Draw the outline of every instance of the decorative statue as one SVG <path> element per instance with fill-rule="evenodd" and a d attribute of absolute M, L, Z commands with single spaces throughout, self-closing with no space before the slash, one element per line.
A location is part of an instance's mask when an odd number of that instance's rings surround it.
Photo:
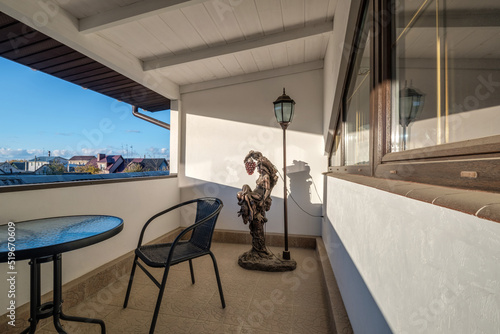
<path fill-rule="evenodd" d="M 238 261 L 239 265 L 247 269 L 252 269 L 270 271 L 281 271 L 290 270 L 283 267 L 282 261 L 275 258 L 267 249 L 265 244 L 264 225 L 267 221 L 266 212 L 270 210 L 272 201 L 271 196 L 271 191 L 278 181 L 277 170 L 275 166 L 260 152 L 256 151 L 250 151 L 246 156 L 244 161 L 247 172 L 250 176 L 257 169 L 259 176 L 256 181 L 256 186 L 253 191 L 249 185 L 243 185 L 242 190 L 237 193 L 238 204 L 241 208 L 237 216 L 241 216 L 244 224 L 249 224 L 250 232 L 252 239 L 252 249 L 246 252 L 240 256 Z"/>
<path fill-rule="evenodd" d="M 256 167 L 259 174 L 259 176 L 256 182 L 256 187 L 253 191 L 249 185 L 243 185 L 242 190 L 237 194 L 238 204 L 241 208 L 237 216 L 242 216 L 243 222 L 249 225 L 250 231 L 252 238 L 252 248 L 250 256 L 255 257 L 266 257 L 270 256 L 265 246 L 264 227 L 263 225 L 267 222 L 266 213 L 270 209 L 272 201 L 270 194 L 278 179 L 276 167 L 265 157 L 260 152 L 254 151 L 250 151 L 244 159 L 245 166 L 249 175 L 252 175 Z"/>
<path fill-rule="evenodd" d="M 270 210 L 272 200 L 270 196 L 272 190 L 278 180 L 276 167 L 265 157 L 259 151 L 250 151 L 244 159 L 245 166 L 248 174 L 252 175 L 256 167 L 259 174 L 260 174 L 256 182 L 256 188 L 252 191 L 250 186 L 244 185 L 241 191 L 237 194 L 238 202 L 242 209 L 238 212 L 239 216 L 241 215 L 245 224 L 250 223 L 255 220 L 264 223 L 268 221 L 265 216 L 265 212 Z"/>

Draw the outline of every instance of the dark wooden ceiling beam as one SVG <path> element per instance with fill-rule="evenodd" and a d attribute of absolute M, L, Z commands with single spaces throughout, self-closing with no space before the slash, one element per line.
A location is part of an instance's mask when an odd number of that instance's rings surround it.
<path fill-rule="evenodd" d="M 113 94 L 117 92 L 121 92 L 125 90 L 128 93 L 132 92 L 135 89 L 143 89 L 143 87 L 135 82 L 133 81 L 128 81 L 125 83 L 123 83 L 119 85 L 115 85 L 111 87 L 105 88 L 100 89 L 99 92 L 100 91 L 107 95 L 108 94 Z"/>
<path fill-rule="evenodd" d="M 93 83 L 82 85 L 86 88 L 93 90 L 105 91 L 106 89 L 110 89 L 118 87 L 129 84 L 138 84 L 133 81 L 127 78 L 122 77 L 111 81 L 102 82 L 93 84 Z"/>
<path fill-rule="evenodd" d="M 61 56 L 44 60 L 29 64 L 30 67 L 43 71 L 52 67 L 55 66 L 65 63 L 84 58 L 85 57 L 76 52 L 70 52 L 72 53 L 65 54 Z"/>
<path fill-rule="evenodd" d="M 87 79 L 91 79 L 95 76 L 106 73 L 112 73 L 119 74 L 114 71 L 113 71 L 108 68 L 103 66 L 103 67 L 93 70 L 85 72 L 78 73 L 66 77 L 65 80 L 72 82 L 74 82 L 78 80 Z"/>
<path fill-rule="evenodd" d="M 116 80 L 120 78 L 121 76 L 115 72 L 111 71 L 110 72 L 106 72 L 102 74 L 91 76 L 93 77 L 87 77 L 82 79 L 76 80 L 72 80 L 73 83 L 84 86 L 87 85 L 91 85 L 96 84 L 100 82 L 103 82 L 103 80 Z"/>
<path fill-rule="evenodd" d="M 48 73 L 63 79 L 64 79 L 68 76 L 74 75 L 74 74 L 92 70 L 96 69 L 101 68 L 104 66 L 96 62 L 90 62 L 92 63 L 85 64 L 81 66 L 77 66 L 69 69 L 57 72 L 52 73 Z"/>
<path fill-rule="evenodd" d="M 59 73 L 63 71 L 69 70 L 86 65 L 93 64 L 94 62 L 90 59 L 86 57 L 82 58 L 81 58 L 61 63 L 44 69 L 43 71 L 47 73 Z"/>
<path fill-rule="evenodd" d="M 34 61 L 31 59 L 47 59 L 68 53 L 68 47 L 65 46 L 54 40 L 50 39 L 46 39 L 41 41 L 24 45 L 18 48 L 12 48 L 8 51 L 1 54 L 0 55 L 1 56 L 20 63 L 24 65 Z M 43 55 L 38 55 L 43 52 L 48 52 Z"/>

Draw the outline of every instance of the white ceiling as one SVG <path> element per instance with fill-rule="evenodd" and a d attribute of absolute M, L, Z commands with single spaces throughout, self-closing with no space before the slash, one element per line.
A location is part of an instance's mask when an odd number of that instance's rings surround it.
<path fill-rule="evenodd" d="M 170 99 L 179 99 L 181 93 L 190 91 L 314 69 L 322 68 L 329 37 L 333 29 L 333 17 L 338 0 L 53 0 L 56 2 L 0 0 L 0 10 L 26 24 L 92 58 Z M 447 37 L 456 47 L 456 56 L 463 58 L 499 58 L 498 37 L 498 17 L 500 0 L 483 0 L 479 3 L 466 0 L 449 0 L 445 3 L 460 11 L 446 22 L 452 26 Z M 408 58 L 432 58 L 436 46 L 428 45 L 435 33 L 435 15 L 429 6 L 421 17 L 404 33 L 412 42 L 404 46 Z M 423 3 L 436 3 L 432 0 L 409 1 L 407 8 L 397 8 L 409 13 L 410 18 Z M 479 18 L 464 10 L 471 6 L 478 7 L 483 11 Z M 45 16 L 50 17 L 47 22 L 36 22 L 36 18 Z M 404 24 L 398 28 L 398 33 L 404 29 Z"/>
<path fill-rule="evenodd" d="M 80 21 L 80 34 L 98 36 L 131 56 L 141 61 L 145 71 L 153 71 L 180 86 L 276 69 L 318 61 L 324 58 L 328 41 L 328 37 L 333 28 L 333 17 L 337 0 L 229 0 L 189 1 L 172 0 L 168 1 L 146 0 L 57 0 L 59 6 Z M 101 22 L 106 21 L 106 24 L 86 30 L 84 26 L 88 22 Z M 118 22 L 108 23 L 123 14 L 127 17 Z M 188 55 L 195 60 L 185 62 Z M 166 62 L 168 66 L 160 64 L 159 60 Z"/>

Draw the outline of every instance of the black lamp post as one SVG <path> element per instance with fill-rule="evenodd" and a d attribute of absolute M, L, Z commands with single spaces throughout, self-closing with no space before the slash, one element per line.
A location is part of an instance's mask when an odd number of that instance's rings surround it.
<path fill-rule="evenodd" d="M 283 94 L 277 98 L 277 100 L 273 102 L 275 115 L 278 122 L 281 126 L 283 130 L 283 149 L 284 193 L 284 225 L 285 245 L 285 249 L 283 252 L 283 260 L 290 260 L 291 258 L 290 253 L 288 249 L 288 228 L 287 205 L 287 190 L 286 167 L 286 130 L 293 118 L 294 112 L 295 101 L 285 94 L 285 88 L 283 88 Z"/>
<path fill-rule="evenodd" d="M 399 111 L 399 122 L 403 129 L 403 150 L 406 150 L 406 140 L 407 142 L 406 134 L 408 125 L 415 120 L 423 104 L 424 99 L 424 95 L 419 92 L 413 88 L 407 87 L 405 82 L 405 87 L 400 90 Z"/>

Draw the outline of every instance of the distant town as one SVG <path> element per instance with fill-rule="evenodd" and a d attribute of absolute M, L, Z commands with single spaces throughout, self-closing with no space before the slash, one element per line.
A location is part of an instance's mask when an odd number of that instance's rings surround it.
<path fill-rule="evenodd" d="M 97 154 L 97 156 L 74 156 L 68 159 L 60 156 L 51 156 L 50 151 L 47 156 L 36 156 L 30 160 L 15 160 L 0 162 L 0 175 L 10 175 L 14 174 L 33 175 L 52 175 L 77 174 L 104 174 L 163 171 L 169 171 L 169 161 L 163 158 L 125 158 L 121 155 L 115 155 Z"/>

